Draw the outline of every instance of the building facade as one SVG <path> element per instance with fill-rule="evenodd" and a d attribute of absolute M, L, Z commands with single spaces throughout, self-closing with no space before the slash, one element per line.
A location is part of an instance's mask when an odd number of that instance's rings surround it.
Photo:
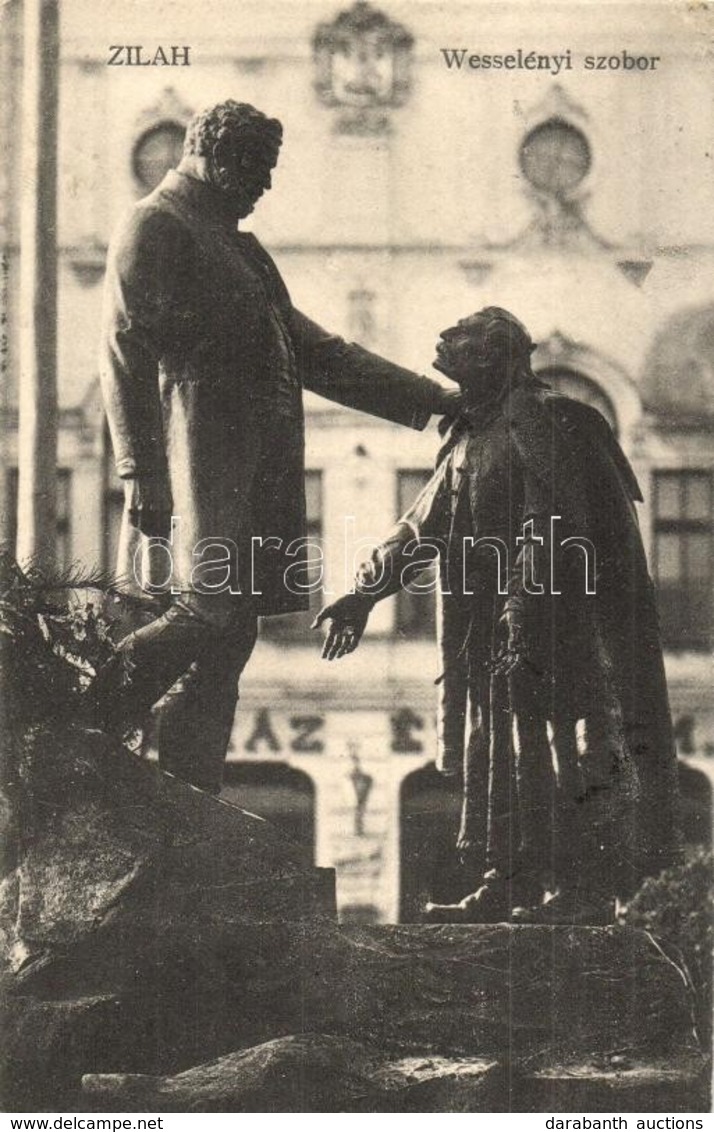
<path fill-rule="evenodd" d="M 58 350 L 60 418 L 57 533 L 59 558 L 112 566 L 121 504 L 101 405 L 96 360 L 104 259 L 111 230 L 130 203 L 150 190 L 178 158 L 185 124 L 195 109 L 233 96 L 282 119 L 286 138 L 272 188 L 249 223 L 278 262 L 296 306 L 329 328 L 419 372 L 429 367 L 438 330 L 486 304 L 503 305 L 521 317 L 538 344 L 533 367 L 545 380 L 599 408 L 612 424 L 646 494 L 639 515 L 659 599 L 670 693 L 683 769 L 688 841 L 704 841 L 709 834 L 706 777 L 714 763 L 711 651 L 714 625 L 714 112 L 711 48 L 695 15 L 645 2 L 618 6 L 610 20 L 594 4 L 500 5 L 388 0 L 378 7 L 327 0 L 214 0 L 207 6 L 179 0 L 160 19 L 138 0 L 98 8 L 88 0 L 63 0 L 61 14 Z M 452 864 L 458 806 L 433 771 L 435 654 L 433 604 L 428 595 L 401 595 L 378 606 L 361 649 L 338 665 L 324 665 L 307 616 L 266 625 L 243 683 L 225 795 L 314 844 L 317 864 L 338 866 L 338 902 L 345 920 L 412 918 L 435 887 L 441 897 L 464 887 Z M 430 472 L 438 444 L 435 426 L 418 435 L 306 395 L 309 529 L 325 546 L 324 587 L 329 597 L 348 587 L 361 552 L 384 534 Z M 19 105 L 22 64 L 21 4 L 3 5 L 0 52 L 5 81 L 0 136 L 6 158 L 0 184 L 3 540 L 15 539 L 17 481 Z"/>

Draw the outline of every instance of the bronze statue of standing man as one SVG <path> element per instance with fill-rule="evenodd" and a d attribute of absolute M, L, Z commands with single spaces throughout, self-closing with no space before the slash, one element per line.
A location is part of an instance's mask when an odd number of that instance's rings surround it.
<path fill-rule="evenodd" d="M 134 205 L 111 244 L 107 268 L 101 356 L 101 381 L 118 471 L 126 486 L 125 532 L 158 540 L 158 566 L 173 592 L 170 605 L 159 618 L 122 641 L 121 654 L 131 658 L 131 681 L 118 689 L 109 672 L 100 677 L 96 690 L 104 723 L 117 726 L 137 720 L 169 690 L 160 715 L 159 765 L 206 790 L 218 791 L 236 705 L 238 678 L 255 644 L 257 617 L 306 609 L 308 596 L 285 584 L 287 566 L 294 572 L 305 538 L 303 389 L 412 428 L 423 428 L 432 413 L 448 411 L 451 397 L 436 381 L 413 374 L 327 332 L 294 308 L 276 265 L 255 236 L 238 228 L 270 185 L 282 141 L 282 125 L 249 105 L 228 100 L 197 115 L 188 126 L 182 161 L 149 196 Z M 132 576 L 142 548 L 124 538 L 132 553 L 120 564 L 120 574 Z M 222 568 L 216 561 L 216 544 L 226 553 Z"/>

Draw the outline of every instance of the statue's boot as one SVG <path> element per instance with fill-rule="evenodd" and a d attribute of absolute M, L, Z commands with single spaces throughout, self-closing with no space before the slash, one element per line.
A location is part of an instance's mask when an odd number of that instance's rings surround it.
<path fill-rule="evenodd" d="M 481 887 L 456 904 L 426 904 L 425 917 L 428 922 L 455 923 L 496 923 L 510 921 L 513 906 L 535 904 L 543 899 L 545 888 L 539 876 L 529 870 L 521 869 L 507 878 L 495 868 L 485 873 Z"/>
<path fill-rule="evenodd" d="M 527 924 L 585 926 L 603 926 L 615 922 L 616 914 L 615 898 L 601 894 L 582 892 L 575 889 L 564 889 L 552 894 L 548 894 L 542 902 L 531 905 L 518 905 L 511 910 L 511 919 L 513 923 Z"/>
<path fill-rule="evenodd" d="M 494 923 L 508 921 L 510 909 L 505 886 L 500 885 L 496 886 L 485 883 L 478 890 L 468 895 L 457 904 L 444 904 L 428 903 L 424 910 L 427 922 L 436 923 Z"/>

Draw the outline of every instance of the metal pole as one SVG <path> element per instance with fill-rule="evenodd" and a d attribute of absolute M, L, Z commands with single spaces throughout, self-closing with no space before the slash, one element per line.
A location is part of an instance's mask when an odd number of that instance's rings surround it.
<path fill-rule="evenodd" d="M 56 241 L 57 127 L 59 40 L 58 0 L 24 0 L 23 41 L 22 165 L 20 227 L 20 360 L 18 461 L 19 470 L 17 558 L 22 562 L 31 558 L 41 565 L 54 562 L 56 538 L 57 386 L 57 245 Z"/>

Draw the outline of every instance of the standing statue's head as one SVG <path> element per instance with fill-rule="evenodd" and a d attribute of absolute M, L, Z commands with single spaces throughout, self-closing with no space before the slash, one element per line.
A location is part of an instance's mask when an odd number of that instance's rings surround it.
<path fill-rule="evenodd" d="M 228 100 L 198 113 L 190 122 L 186 132 L 181 170 L 201 177 L 222 192 L 238 220 L 249 214 L 262 194 L 271 187 L 271 172 L 277 163 L 282 137 L 282 124 L 276 119 L 270 118 L 249 104 Z"/>
<path fill-rule="evenodd" d="M 473 402 L 489 400 L 500 392 L 507 381 L 531 375 L 530 356 L 535 347 L 525 327 L 513 314 L 499 307 L 486 307 L 442 331 L 436 349 L 435 368 L 460 385 L 467 400 Z"/>

